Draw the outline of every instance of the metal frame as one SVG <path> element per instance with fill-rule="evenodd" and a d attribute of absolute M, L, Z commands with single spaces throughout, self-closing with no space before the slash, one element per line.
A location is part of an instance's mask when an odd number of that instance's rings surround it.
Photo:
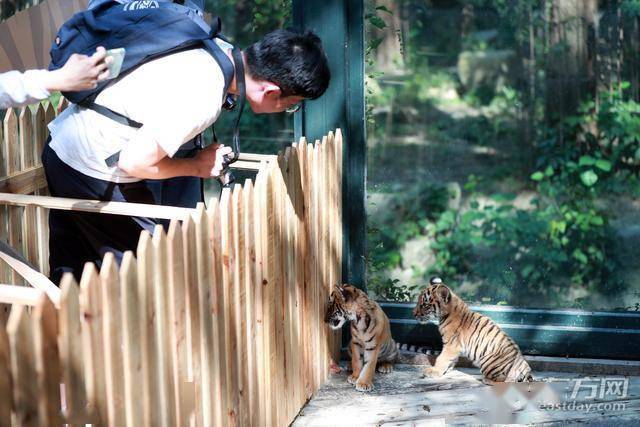
<path fill-rule="evenodd" d="M 624 312 L 606 312 L 565 309 L 532 309 L 490 305 L 471 306 L 472 309 L 493 319 L 517 342 L 524 354 L 566 357 L 623 359 L 632 360 L 640 360 L 640 313 Z M 415 304 L 399 303 L 379 303 L 390 319 L 393 338 L 398 342 L 438 349 L 443 346 L 436 324 L 420 325 L 411 314 Z"/>
<path fill-rule="evenodd" d="M 300 111 L 295 114 L 294 121 L 295 140 L 304 136 L 310 141 L 320 138 L 330 129 L 341 128 L 344 134 L 343 157 L 343 228 L 344 232 L 342 277 L 344 281 L 365 289 L 365 190 L 366 168 L 364 70 L 364 0 L 327 0 L 322 2 L 298 0 L 293 0 L 293 18 L 294 26 L 302 30 L 313 30 L 322 40 L 332 74 L 331 83 L 326 93 L 319 100 L 305 101 Z"/>

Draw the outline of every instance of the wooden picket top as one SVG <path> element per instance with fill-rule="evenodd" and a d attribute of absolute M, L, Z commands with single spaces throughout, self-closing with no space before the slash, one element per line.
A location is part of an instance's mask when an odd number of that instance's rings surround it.
<path fill-rule="evenodd" d="M 183 218 L 173 219 L 167 229 L 159 225 L 152 232 L 142 232 L 135 252 L 126 252 L 119 265 L 112 253 L 105 256 L 100 267 L 87 263 L 78 286 L 70 274 L 63 277 L 58 308 L 41 292 L 20 302 L 36 306 L 31 312 L 20 304 L 14 304 L 7 325 L 0 328 L 0 395 L 0 425 L 68 425 L 153 426 L 284 426 L 290 424 L 306 401 L 328 379 L 330 362 L 339 356 L 340 338 L 324 324 L 325 303 L 334 284 L 341 282 L 342 231 L 341 220 L 341 167 L 342 135 L 338 129 L 312 145 L 302 138 L 271 161 L 261 162 L 256 178 L 223 190 L 221 197 L 186 211 Z M 11 206 L 0 211 L 0 233 L 26 255 L 33 265 L 43 266 L 42 233 L 46 233 L 46 208 Z M 19 146 L 3 145 L 6 172 L 16 174 L 16 167 L 39 168 L 38 156 L 24 144 L 47 134 L 44 127 L 20 133 L 30 120 L 44 124 L 53 107 L 7 113 L 2 133 Z M 14 209 L 23 209 L 18 226 L 10 221 Z M 30 192 L 46 195 L 46 185 Z M 12 279 L 5 267 L 3 280 Z"/>

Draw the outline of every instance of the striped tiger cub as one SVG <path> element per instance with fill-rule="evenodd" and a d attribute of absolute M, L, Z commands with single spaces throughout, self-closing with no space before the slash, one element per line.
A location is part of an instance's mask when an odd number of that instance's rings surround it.
<path fill-rule="evenodd" d="M 387 373 L 391 372 L 398 356 L 397 346 L 391 336 L 389 321 L 386 315 L 377 303 L 369 298 L 366 293 L 350 285 L 335 286 L 331 294 L 326 312 L 325 321 L 334 330 L 340 329 L 346 321 L 351 321 L 351 341 L 349 347 L 351 358 L 352 373 L 348 378 L 348 382 L 355 385 L 357 391 L 369 391 L 373 389 L 373 378 L 376 370 L 381 373 Z M 361 362 L 364 355 L 364 364 Z"/>
<path fill-rule="evenodd" d="M 432 320 L 438 320 L 443 343 L 443 348 L 434 365 L 426 368 L 424 372 L 426 376 L 437 377 L 445 374 L 455 363 L 460 354 L 464 355 L 480 368 L 486 379 L 496 382 L 515 382 L 532 381 L 531 369 L 521 353 L 516 343 L 493 321 L 484 315 L 474 312 L 437 277 L 430 279 L 430 286 L 423 290 L 413 311 L 414 317 L 422 323 Z"/>

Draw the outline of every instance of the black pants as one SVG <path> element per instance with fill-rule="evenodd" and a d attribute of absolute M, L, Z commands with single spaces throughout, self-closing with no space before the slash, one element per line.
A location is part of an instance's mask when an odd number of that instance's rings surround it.
<path fill-rule="evenodd" d="M 49 217 L 50 237 L 49 243 L 50 257 L 50 278 L 57 285 L 65 272 L 71 272 L 79 282 L 85 262 L 93 262 L 100 268 L 102 259 L 107 252 L 113 252 L 119 264 L 125 251 L 136 249 L 141 231 L 146 230 L 152 232 L 156 224 L 162 224 L 168 228 L 168 221 L 149 218 L 56 210 L 51 209 Z M 50 193 L 55 197 L 143 203 L 193 208 L 202 198 L 201 179 L 194 177 L 183 177 L 161 180 L 145 180 L 133 183 L 118 184 L 93 178 L 79 172 L 62 162 L 47 143 L 42 155 L 42 160 Z M 192 150 L 181 155 L 185 157 L 195 154 Z"/>

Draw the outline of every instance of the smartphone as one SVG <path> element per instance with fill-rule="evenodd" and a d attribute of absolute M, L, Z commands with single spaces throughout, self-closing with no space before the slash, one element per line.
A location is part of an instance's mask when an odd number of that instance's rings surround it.
<path fill-rule="evenodd" d="M 107 79 L 112 79 L 118 77 L 122 66 L 126 51 L 125 52 L 125 48 L 118 48 L 112 49 L 106 51 L 106 56 L 112 58 L 108 66 L 109 71 L 109 75 Z"/>

